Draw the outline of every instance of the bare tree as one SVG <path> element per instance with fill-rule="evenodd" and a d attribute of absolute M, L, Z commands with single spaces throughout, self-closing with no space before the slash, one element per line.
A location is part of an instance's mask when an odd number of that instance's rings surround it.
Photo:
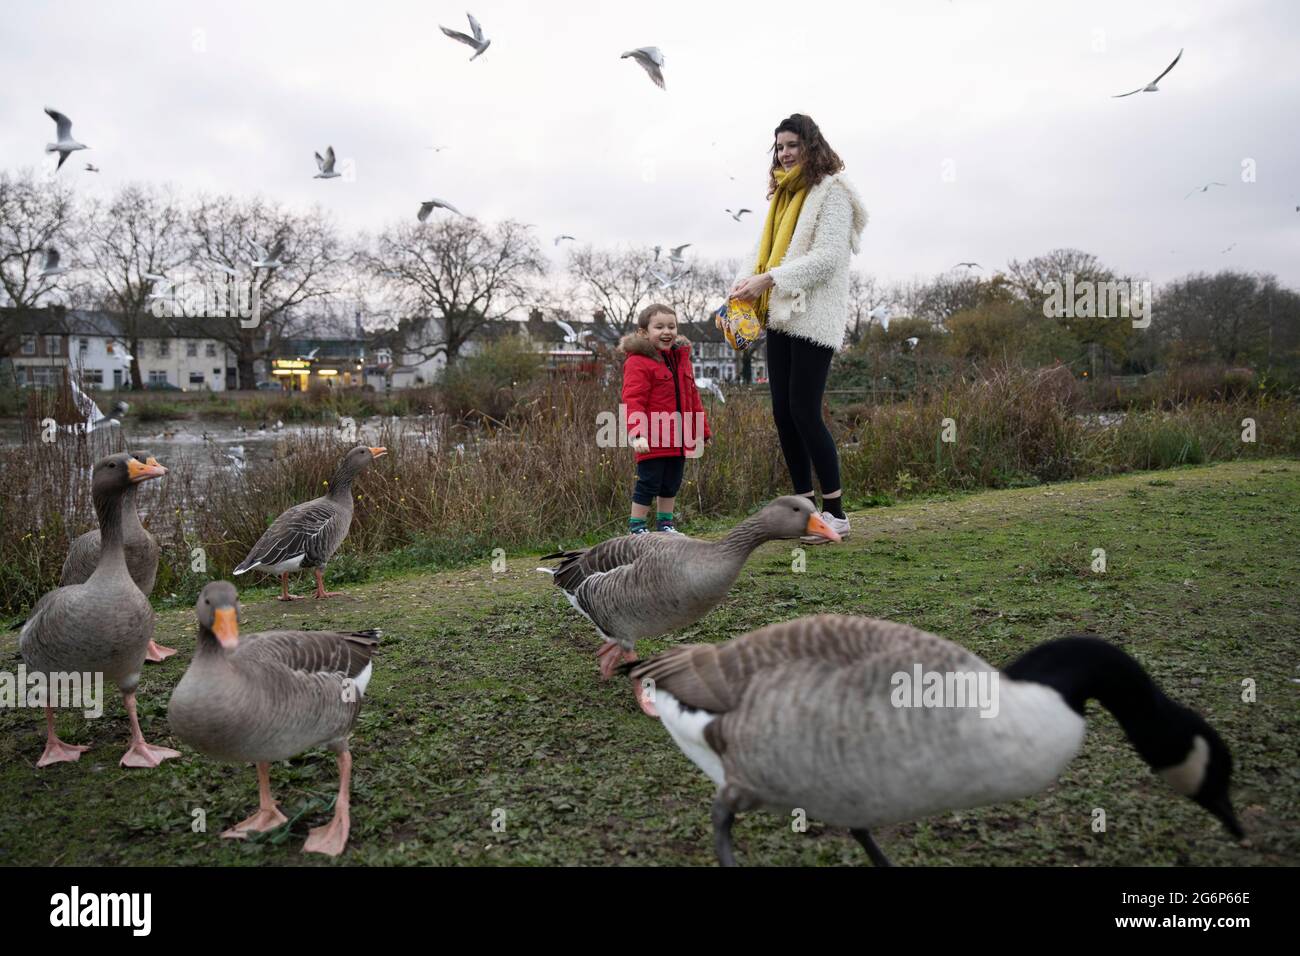
<path fill-rule="evenodd" d="M 607 335 L 614 339 L 633 330 L 640 309 L 661 297 L 657 293 L 660 283 L 649 274 L 656 265 L 654 251 L 635 248 L 616 251 L 600 250 L 588 245 L 569 252 L 568 272 L 575 285 L 575 293 L 591 311 L 603 311 L 606 321 Z"/>
<path fill-rule="evenodd" d="M 76 207 L 72 191 L 64 182 L 45 179 L 29 167 L 12 174 L 0 170 L 0 284 L 8 305 L 14 308 L 17 316 L 36 308 L 41 297 L 67 284 L 62 276 L 42 276 L 46 261 L 45 250 L 72 239 L 75 226 Z M 0 355 L 13 351 L 20 323 L 6 323 L 0 329 Z M 61 248 L 64 266 L 69 264 L 69 248 Z"/>
<path fill-rule="evenodd" d="M 1216 358 L 1231 365 L 1249 359 L 1269 362 L 1273 356 L 1285 354 L 1286 346 L 1294 343 L 1300 320 L 1300 295 L 1278 287 L 1274 276 L 1258 276 L 1232 271 L 1223 271 L 1213 275 L 1199 274 L 1171 283 L 1162 289 L 1156 306 L 1169 344 L 1187 358 Z"/>
<path fill-rule="evenodd" d="M 108 204 L 95 204 L 88 210 L 85 232 L 86 249 L 104 306 L 115 315 L 131 356 L 130 372 L 132 387 L 142 388 L 140 365 L 141 338 L 147 337 L 157 324 L 152 315 L 150 294 L 163 295 L 168 282 L 150 280 L 149 275 L 170 275 L 187 259 L 185 211 L 170 190 L 133 184 L 121 189 Z"/>
<path fill-rule="evenodd" d="M 235 353 L 240 389 L 254 386 L 254 363 L 270 356 L 283 341 L 306 330 L 309 319 L 303 306 L 333 295 L 344 274 L 347 257 L 331 218 L 318 206 L 305 213 L 296 213 L 259 198 L 248 199 L 224 195 L 198 198 L 189 211 L 190 266 L 204 277 L 208 291 L 229 292 L 204 298 L 219 302 L 216 309 L 207 309 L 212 335 Z M 253 266 L 260 249 L 281 263 L 273 268 Z M 251 308 L 253 315 L 242 315 Z"/>
<path fill-rule="evenodd" d="M 448 363 L 454 362 L 467 342 L 487 329 L 490 323 L 507 318 L 531 298 L 531 281 L 545 274 L 546 264 L 539 244 L 525 225 L 508 219 L 490 228 L 467 217 L 449 217 L 425 224 L 401 224 L 388 227 L 378 238 L 375 251 L 361 254 L 362 267 L 372 278 L 382 281 L 411 335 L 406 336 L 405 353 L 420 363 L 444 354 Z"/>

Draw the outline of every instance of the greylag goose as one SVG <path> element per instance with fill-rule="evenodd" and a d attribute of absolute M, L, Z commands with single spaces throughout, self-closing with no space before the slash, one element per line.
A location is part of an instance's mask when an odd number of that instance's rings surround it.
<path fill-rule="evenodd" d="M 605 643 L 598 652 L 602 679 L 609 679 L 621 661 L 635 660 L 635 642 L 693 624 L 724 599 L 753 550 L 767 541 L 813 534 L 838 542 L 839 536 L 820 518 L 808 497 L 787 496 L 775 499 L 716 542 L 694 539 L 684 535 L 655 533 L 621 536 L 587 549 L 557 552 L 544 556 L 542 560 L 561 559 L 556 567 L 538 569 L 550 573 L 573 607 L 594 624 Z"/>
<path fill-rule="evenodd" d="M 122 516 L 122 533 L 127 566 L 133 581 L 146 597 L 150 596 L 155 583 L 160 551 L 156 537 L 141 525 L 136 505 L 136 486 L 132 485 L 126 493 Z M 100 532 L 97 528 L 80 535 L 72 544 L 62 569 L 60 586 L 85 583 L 98 565 L 100 550 Z M 146 652 L 146 662 L 158 663 L 175 654 L 175 649 L 161 646 L 151 639 Z M 133 458 L 150 465 L 158 465 L 156 459 L 147 452 L 131 452 Z"/>
<path fill-rule="evenodd" d="M 672 740 L 717 786 L 712 812 L 716 854 L 723 865 L 736 865 L 730 832 L 735 813 L 763 807 L 787 813 L 801 807 L 809 817 L 849 829 L 877 865 L 889 865 L 869 829 L 939 813 L 1024 798 L 1052 784 L 1083 745 L 1086 702 L 1093 697 L 1112 712 L 1142 758 L 1177 792 L 1189 797 L 1222 821 L 1233 836 L 1243 836 L 1229 800 L 1231 753 L 1206 720 L 1165 696 L 1138 663 L 1113 645 L 1093 636 L 1071 635 L 1034 648 L 1000 671 L 953 642 L 899 623 L 862 617 L 818 615 L 767 626 L 722 644 L 681 646 L 624 669 L 650 693 Z"/>
<path fill-rule="evenodd" d="M 352 484 L 357 475 L 376 459 L 388 453 L 384 447 L 356 446 L 345 455 L 329 483 L 329 490 L 326 495 L 289 508 L 276 519 L 232 573 L 237 576 L 254 569 L 280 575 L 282 586 L 280 601 L 290 601 L 301 597 L 288 593 L 288 573 L 304 568 L 314 568 L 316 581 L 316 599 L 338 596 L 341 592 L 328 592 L 324 590 L 322 569 L 345 539 L 349 529 L 353 513 Z"/>
<path fill-rule="evenodd" d="M 238 599 L 234 585 L 220 580 L 204 586 L 197 603 L 198 641 L 193 661 L 173 693 L 167 713 L 174 734 L 204 754 L 222 761 L 256 763 L 259 783 L 259 810 L 221 835 L 233 839 L 276 828 L 286 822 L 270 793 L 269 764 L 323 745 L 337 754 L 340 780 L 334 818 L 328 825 L 312 829 L 303 850 L 336 856 L 344 850 L 350 829 L 350 782 L 352 761 L 347 743 L 372 672 L 371 657 L 379 641 L 379 631 L 348 633 L 305 631 L 274 631 L 240 636 L 238 628 Z"/>
<path fill-rule="evenodd" d="M 126 767 L 155 767 L 164 759 L 179 756 L 178 751 L 146 744 L 140 728 L 136 708 L 136 690 L 154 626 L 154 611 L 128 570 L 123 538 L 127 493 L 133 485 L 167 474 L 161 465 L 144 463 L 125 452 L 98 460 L 92 474 L 92 495 L 100 524 L 101 542 L 99 562 L 86 583 L 60 587 L 44 595 L 36 604 L 19 637 L 19 649 L 30 671 L 48 674 L 101 673 L 122 690 L 131 726 L 131 743 L 120 764 Z M 78 759 L 88 747 L 65 744 L 55 733 L 52 702 L 46 701 L 47 744 L 37 766 Z"/>

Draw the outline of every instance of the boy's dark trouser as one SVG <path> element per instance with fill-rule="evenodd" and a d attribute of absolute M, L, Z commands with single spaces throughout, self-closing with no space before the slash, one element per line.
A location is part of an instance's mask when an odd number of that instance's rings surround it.
<path fill-rule="evenodd" d="M 671 498 L 676 496 L 683 482 L 685 459 L 684 455 L 643 460 L 637 463 L 637 481 L 632 497 L 634 503 L 647 507 L 656 497 Z"/>
<path fill-rule="evenodd" d="M 803 493 L 814 490 L 811 470 L 815 469 L 822 491 L 840 490 L 839 458 L 832 436 L 823 419 L 822 401 L 834 349 L 769 329 L 767 336 L 767 366 L 774 418 L 783 455 L 796 493 Z"/>

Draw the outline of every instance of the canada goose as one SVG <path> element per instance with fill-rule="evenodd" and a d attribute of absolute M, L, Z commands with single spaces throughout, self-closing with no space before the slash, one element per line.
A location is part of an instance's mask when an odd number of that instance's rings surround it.
<path fill-rule="evenodd" d="M 862 617 L 818 615 L 767 626 L 722 644 L 680 646 L 626 669 L 650 696 L 674 742 L 718 787 L 712 810 L 715 848 L 722 865 L 735 865 L 730 829 L 736 813 L 760 807 L 786 812 L 802 807 L 808 817 L 849 828 L 877 865 L 889 865 L 868 831 L 873 827 L 1025 797 L 1053 783 L 1083 744 L 1086 700 L 1094 698 L 1112 712 L 1142 758 L 1173 788 L 1218 817 L 1236 838 L 1243 835 L 1229 799 L 1231 752 L 1203 718 L 1166 697 L 1136 661 L 1100 638 L 1075 634 L 1034 648 L 1000 671 L 951 641 L 899 623 Z"/>
<path fill-rule="evenodd" d="M 131 726 L 131 744 L 120 764 L 126 767 L 155 767 L 166 758 L 179 756 L 178 751 L 147 745 L 140 730 L 136 707 L 136 690 L 154 626 L 154 614 L 149 602 L 129 574 L 123 540 L 125 497 L 132 485 L 167 474 L 163 466 L 141 462 L 126 452 L 99 459 L 92 472 L 92 494 L 101 530 L 100 560 L 86 582 L 57 588 L 40 598 L 20 633 L 18 646 L 29 671 L 47 674 L 100 673 L 122 690 Z M 75 761 L 87 747 L 64 744 L 55 733 L 52 702 L 46 701 L 47 743 L 37 767 L 63 761 Z"/>
<path fill-rule="evenodd" d="M 300 597 L 289 593 L 287 583 L 289 572 L 305 568 L 314 568 L 317 585 L 315 595 L 318 599 L 336 596 L 342 592 L 325 592 L 322 569 L 346 537 L 353 514 L 352 482 L 371 462 L 387 453 L 384 447 L 356 446 L 343 458 L 329 483 L 329 492 L 325 495 L 290 508 L 276 519 L 232 573 L 239 575 L 255 568 L 280 575 L 282 586 L 281 601 L 290 601 Z"/>
<path fill-rule="evenodd" d="M 234 585 L 219 580 L 206 585 L 197 601 L 198 639 L 194 659 L 172 694 L 167 715 L 174 734 L 206 755 L 222 761 L 256 763 L 259 783 L 259 811 L 221 836 L 235 839 L 277 827 L 286 823 L 270 793 L 269 764 L 323 745 L 337 755 L 340 779 L 334 818 L 328 825 L 312 829 L 303 850 L 336 856 L 343 851 L 349 834 L 351 758 L 347 740 L 358 714 L 372 671 L 371 658 L 379 641 L 379 631 L 348 633 L 304 631 L 274 631 L 240 636 L 238 626 L 238 598 Z"/>
<path fill-rule="evenodd" d="M 132 579 L 146 598 L 151 594 L 155 582 L 160 550 L 156 537 L 141 525 L 136 505 L 136 485 L 132 484 L 127 490 L 122 511 L 122 534 L 127 566 Z M 61 573 L 60 586 L 85 583 L 93 573 L 99 561 L 100 549 L 100 530 L 96 528 L 81 535 L 72 543 Z M 146 653 L 145 661 L 157 663 L 176 653 L 175 649 L 158 645 L 151 637 Z M 149 452 L 136 451 L 130 454 L 137 460 L 152 466 L 159 464 Z"/>
<path fill-rule="evenodd" d="M 602 679 L 608 679 L 621 661 L 635 660 L 635 641 L 656 636 L 696 622 L 725 597 L 752 552 L 767 540 L 797 538 L 808 532 L 836 541 L 840 538 L 819 516 L 807 497 L 785 496 L 774 500 L 741 523 L 719 541 L 705 541 L 678 534 L 638 534 L 610 539 L 589 549 L 549 553 L 542 560 L 561 559 L 557 567 L 538 569 L 551 574 L 574 608 L 594 624 L 605 643 L 599 651 Z"/>

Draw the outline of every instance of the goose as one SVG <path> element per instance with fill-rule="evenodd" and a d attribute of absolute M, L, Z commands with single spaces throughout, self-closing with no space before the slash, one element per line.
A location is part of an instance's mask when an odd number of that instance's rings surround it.
<path fill-rule="evenodd" d="M 772 501 L 716 542 L 694 539 L 684 535 L 658 533 L 618 536 L 588 549 L 553 552 L 541 560 L 560 559 L 556 567 L 537 569 L 551 574 L 573 607 L 594 625 L 605 643 L 597 653 L 602 679 L 609 679 L 621 661 L 637 660 L 634 650 L 636 640 L 657 636 L 694 623 L 724 599 L 751 553 L 766 541 L 812 534 L 838 542 L 839 536 L 820 518 L 809 499 L 802 496 L 783 496 Z M 642 707 L 653 716 L 652 709 L 639 697 Z"/>
<path fill-rule="evenodd" d="M 346 537 L 353 514 L 352 482 L 371 462 L 387 453 L 385 447 L 369 447 L 361 445 L 354 448 L 344 456 L 329 483 L 329 492 L 325 495 L 290 508 L 278 517 L 256 543 L 243 561 L 232 571 L 235 576 L 254 569 L 280 575 L 282 586 L 280 601 L 290 601 L 302 597 L 288 593 L 288 572 L 309 568 L 315 569 L 317 599 L 337 596 L 343 592 L 325 592 L 322 569 Z"/>
<path fill-rule="evenodd" d="M 177 751 L 147 744 L 140 729 L 136 706 L 136 691 L 155 620 L 151 605 L 129 574 L 123 537 L 127 492 L 133 485 L 166 475 L 164 466 L 142 462 L 126 452 L 101 458 L 92 470 L 92 493 L 101 531 L 100 559 L 92 575 L 83 583 L 60 587 L 41 597 L 19 635 L 19 651 L 31 673 L 101 673 L 122 691 L 131 727 L 131 744 L 120 762 L 123 767 L 155 767 L 163 760 L 180 755 Z M 55 732 L 52 702 L 46 702 L 47 742 L 37 767 L 77 760 L 88 747 L 63 743 Z"/>
<path fill-rule="evenodd" d="M 312 829 L 303 851 L 338 856 L 345 848 L 350 829 L 350 785 L 352 761 L 347 742 L 372 673 L 372 657 L 381 633 L 376 630 L 348 633 L 309 631 L 272 631 L 241 636 L 238 627 L 239 606 L 235 587 L 225 580 L 206 584 L 197 601 L 198 637 L 195 655 L 169 701 L 168 719 L 174 735 L 203 754 L 221 761 L 256 763 L 259 786 L 259 810 L 250 817 L 222 833 L 223 838 L 237 838 L 277 828 L 287 822 L 271 795 L 269 765 L 322 745 L 336 753 L 340 779 L 334 817 L 328 825 Z"/>
<path fill-rule="evenodd" d="M 136 505 L 136 485 L 131 485 L 126 492 L 122 512 L 122 537 L 128 571 L 133 581 L 146 598 L 151 594 L 155 583 L 160 551 L 156 537 L 141 525 Z M 61 587 L 76 584 L 83 584 L 91 577 L 99 561 L 101 546 L 101 532 L 94 528 L 75 539 L 64 562 L 59 583 Z M 175 654 L 175 649 L 158 645 L 151 637 L 146 652 L 146 662 L 158 663 Z M 130 454 L 137 460 L 151 466 L 160 465 L 150 453 L 137 451 Z"/>
<path fill-rule="evenodd" d="M 877 866 L 890 864 L 869 833 L 874 827 L 1026 797 L 1052 784 L 1079 750 L 1084 738 L 1086 701 L 1094 697 L 1113 714 L 1142 758 L 1177 792 L 1189 797 L 1217 817 L 1236 838 L 1244 836 L 1229 799 L 1231 753 L 1212 727 L 1197 714 L 1165 696 L 1138 663 L 1121 650 L 1093 635 L 1072 635 L 1037 646 L 1000 671 L 951 641 L 900 623 L 863 617 L 818 615 L 770 625 L 721 644 L 680 646 L 624 669 L 652 700 L 672 740 L 717 786 L 712 812 L 715 851 L 722 866 L 736 865 L 730 831 L 736 813 L 760 807 L 786 812 L 801 807 L 809 817 L 848 828 Z M 963 699 L 960 683 L 946 702 L 928 676 L 993 690 Z"/>

